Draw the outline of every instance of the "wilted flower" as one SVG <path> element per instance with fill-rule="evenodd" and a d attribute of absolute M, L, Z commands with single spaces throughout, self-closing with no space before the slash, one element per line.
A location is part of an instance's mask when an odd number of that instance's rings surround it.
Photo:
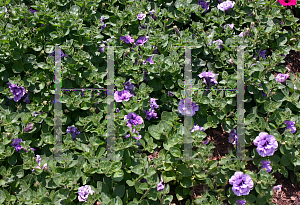
<path fill-rule="evenodd" d="M 124 120 L 129 120 L 127 121 L 127 125 L 128 127 L 132 127 L 132 125 L 137 126 L 135 125 L 141 124 L 143 123 L 143 119 L 138 115 L 135 113 L 130 113 L 127 115 L 125 115 Z"/>
<path fill-rule="evenodd" d="M 229 134 L 229 139 L 228 137 L 229 141 L 228 139 L 229 143 L 230 143 L 234 145 L 236 145 L 238 137 L 237 138 L 237 134 L 236 129 L 233 129 Z"/>
<path fill-rule="evenodd" d="M 191 116 L 195 115 L 196 111 L 200 110 L 199 109 L 199 106 L 195 103 L 187 103 L 185 106 L 185 99 L 181 99 L 183 100 L 180 100 L 178 107 L 179 105 L 179 111 L 182 115 Z"/>
<path fill-rule="evenodd" d="M 145 42 L 146 44 L 147 40 L 148 42 L 149 36 L 141 36 L 136 40 L 135 45 L 136 47 L 137 43 L 139 45 L 144 45 Z"/>
<path fill-rule="evenodd" d="M 205 9 L 204 13 L 208 11 L 209 7 L 210 2 L 209 4 L 209 2 L 205 2 L 204 0 L 199 0 L 198 3 L 198 5 L 202 7 L 202 9 Z"/>
<path fill-rule="evenodd" d="M 141 12 L 141 14 L 140 12 L 137 16 L 138 20 L 141 20 L 145 18 L 146 16 L 146 14 L 145 14 Z"/>
<path fill-rule="evenodd" d="M 78 198 L 79 202 L 86 202 L 88 200 L 88 196 L 89 194 L 92 195 L 94 194 L 94 192 L 89 185 L 87 185 L 80 187 L 78 190 Z"/>
<path fill-rule="evenodd" d="M 173 92 L 169 91 L 168 92 L 168 96 L 174 97 L 175 96 Z"/>
<path fill-rule="evenodd" d="M 240 200 L 236 200 L 236 203 L 238 203 L 238 205 L 245 205 L 246 204 L 246 200 L 238 199 Z"/>
<path fill-rule="evenodd" d="M 229 183 L 234 186 L 232 188 L 232 189 L 234 193 L 238 196 L 244 195 L 248 195 L 253 187 L 254 185 L 253 181 L 249 175 L 243 173 L 238 171 L 239 172 L 235 172 L 235 174 L 229 179 Z"/>
<path fill-rule="evenodd" d="M 24 87 L 19 87 L 15 84 L 10 84 L 12 83 L 8 82 L 11 93 L 14 95 L 14 101 L 17 102 L 25 95 L 25 91 Z"/>
<path fill-rule="evenodd" d="M 263 164 L 262 169 L 265 168 L 266 168 L 266 172 L 268 172 L 268 173 L 272 171 L 272 167 L 270 165 L 271 162 L 267 160 L 264 160 L 259 163 Z"/>
<path fill-rule="evenodd" d="M 278 0 L 279 3 L 284 6 L 292 6 L 297 4 L 297 0 Z"/>
<path fill-rule="evenodd" d="M 279 185 L 272 187 L 272 191 L 273 190 L 281 191 L 282 185 Z"/>
<path fill-rule="evenodd" d="M 122 40 L 126 43 L 133 43 L 134 41 L 134 39 L 129 35 L 125 36 L 127 37 L 122 36 L 121 35 L 120 40 Z"/>
<path fill-rule="evenodd" d="M 291 129 L 291 133 L 295 133 L 296 131 L 296 127 L 293 125 L 295 125 L 295 121 L 286 121 L 284 122 L 287 126 L 286 129 Z"/>
<path fill-rule="evenodd" d="M 278 82 L 285 82 L 286 80 L 289 76 L 289 74 L 284 74 L 280 73 L 276 76 L 275 80 Z"/>
<path fill-rule="evenodd" d="M 160 181 L 157 186 L 157 191 L 163 191 L 165 187 L 165 185 L 163 185 L 162 181 Z"/>
<path fill-rule="evenodd" d="M 275 151 L 278 147 L 278 143 L 274 136 L 269 134 L 265 132 L 261 132 L 255 139 L 254 141 L 253 139 L 253 144 L 257 146 L 257 149 L 256 149 L 259 155 L 263 157 L 268 156 L 272 156 L 275 152 Z"/>
<path fill-rule="evenodd" d="M 214 74 L 213 71 L 210 71 L 208 72 L 205 71 L 198 75 L 199 77 L 200 78 L 204 78 L 204 83 L 210 85 L 208 86 L 212 85 L 212 86 L 216 84 L 217 84 L 219 83 L 215 80 L 215 76 L 220 75 L 218 74 Z"/>
<path fill-rule="evenodd" d="M 75 127 L 68 126 L 66 132 L 66 133 L 70 133 L 72 135 L 72 139 L 73 141 L 76 140 L 76 136 L 81 133 L 78 129 L 79 128 Z"/>
<path fill-rule="evenodd" d="M 13 143 L 10 145 L 15 147 L 15 151 L 20 153 L 20 150 L 24 148 L 18 143 L 23 142 L 22 139 L 16 138 L 17 139 L 13 139 Z"/>
<path fill-rule="evenodd" d="M 31 123 L 24 128 L 24 132 L 27 132 L 32 130 L 33 128 L 33 123 Z"/>
<path fill-rule="evenodd" d="M 129 91 L 125 90 L 122 91 L 116 91 L 114 94 L 114 98 L 116 102 L 129 101 L 130 97 L 134 96 L 132 94 L 131 95 Z"/>

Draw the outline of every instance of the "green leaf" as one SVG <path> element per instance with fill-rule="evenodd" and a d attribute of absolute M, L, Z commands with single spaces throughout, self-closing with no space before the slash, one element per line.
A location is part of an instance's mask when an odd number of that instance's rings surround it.
<path fill-rule="evenodd" d="M 176 171 L 177 169 L 177 173 L 178 171 L 180 175 L 184 177 L 188 177 L 192 175 L 191 169 L 185 164 L 182 164 L 178 165 Z"/>
<path fill-rule="evenodd" d="M 171 154 L 175 157 L 176 157 L 180 158 L 181 156 L 181 150 L 179 148 L 175 147 L 171 147 L 170 150 Z"/>
<path fill-rule="evenodd" d="M 148 84 L 152 89 L 153 87 L 153 91 L 157 91 L 162 89 L 163 87 L 162 82 L 161 84 L 162 80 L 158 78 L 154 78 L 154 79 L 149 81 Z"/>
<path fill-rule="evenodd" d="M 70 12 L 72 15 L 78 15 L 80 11 L 80 7 L 76 5 L 75 5 L 71 7 Z"/>
<path fill-rule="evenodd" d="M 1 190 L 0 191 L 0 204 L 1 204 L 5 201 L 6 197 L 5 193 Z"/>
<path fill-rule="evenodd" d="M 132 172 L 133 172 L 138 175 L 140 175 L 144 172 L 143 167 L 141 164 L 139 164 L 137 165 L 132 168 Z"/>
<path fill-rule="evenodd" d="M 26 54 L 25 56 L 24 54 L 23 60 L 24 64 L 33 63 L 35 61 L 36 57 L 35 55 L 31 54 Z"/>
<path fill-rule="evenodd" d="M 125 190 L 125 186 L 123 185 L 118 185 L 120 186 L 116 186 L 113 192 L 113 197 L 116 197 L 117 196 L 121 198 L 124 196 Z"/>
<path fill-rule="evenodd" d="M 118 170 L 118 171 L 113 173 L 112 175 L 112 179 L 115 181 L 120 182 L 124 177 L 124 172 L 122 170 Z"/>
<path fill-rule="evenodd" d="M 52 134 L 50 133 L 44 133 L 40 135 L 42 136 L 41 137 L 44 142 L 48 144 L 54 144 L 54 138 Z"/>
<path fill-rule="evenodd" d="M 189 188 L 193 186 L 193 183 L 191 178 L 187 177 L 183 177 L 181 181 L 180 179 L 180 185 L 185 188 Z"/>
<path fill-rule="evenodd" d="M 176 175 L 174 171 L 163 171 L 162 174 L 163 180 L 166 184 L 167 183 L 173 180 L 176 180 Z"/>
<path fill-rule="evenodd" d="M 22 65 L 18 63 L 20 62 L 16 61 L 12 67 L 13 72 L 16 73 L 21 73 L 24 69 Z"/>

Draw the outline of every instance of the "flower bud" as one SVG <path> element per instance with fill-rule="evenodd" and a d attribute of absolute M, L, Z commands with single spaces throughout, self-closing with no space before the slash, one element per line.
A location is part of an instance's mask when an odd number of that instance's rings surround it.
<path fill-rule="evenodd" d="M 47 103 L 47 101 L 43 101 L 43 104 L 46 105 Z"/>
<path fill-rule="evenodd" d="M 294 41 L 296 40 L 296 38 L 292 38 L 289 40 Z"/>
<path fill-rule="evenodd" d="M 105 3 L 102 3 L 102 9 L 104 9 L 105 5 Z"/>
<path fill-rule="evenodd" d="M 45 83 L 47 84 L 48 87 L 51 83 L 52 82 L 50 82 Z"/>
<path fill-rule="evenodd" d="M 253 22 L 251 22 L 250 29 L 251 31 L 252 29 L 255 25 L 255 23 Z"/>
<path fill-rule="evenodd" d="M 39 181 L 38 183 L 37 181 L 34 185 L 34 187 L 36 187 L 40 185 Z"/>
<path fill-rule="evenodd" d="M 88 110 L 90 110 L 90 112 L 94 113 L 95 112 L 95 108 L 93 107 L 92 107 Z"/>
<path fill-rule="evenodd" d="M 179 30 L 177 26 L 175 26 L 177 25 L 173 26 L 173 28 L 177 34 L 179 34 Z"/>

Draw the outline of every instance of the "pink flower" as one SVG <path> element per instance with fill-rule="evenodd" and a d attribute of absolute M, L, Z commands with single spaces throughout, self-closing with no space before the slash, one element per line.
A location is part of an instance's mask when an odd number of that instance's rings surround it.
<path fill-rule="evenodd" d="M 297 4 L 297 0 L 278 0 L 279 3 L 284 6 L 292 6 Z"/>

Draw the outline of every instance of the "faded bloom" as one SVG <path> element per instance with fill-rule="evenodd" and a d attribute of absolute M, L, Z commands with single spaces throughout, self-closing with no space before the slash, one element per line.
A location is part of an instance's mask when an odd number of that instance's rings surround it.
<path fill-rule="evenodd" d="M 273 190 L 281 191 L 282 185 L 279 185 L 272 187 L 272 191 Z"/>
<path fill-rule="evenodd" d="M 157 191 L 163 191 L 165 187 L 165 185 L 163 185 L 162 181 L 160 181 L 157 186 Z"/>
<path fill-rule="evenodd" d="M 153 14 L 156 13 L 157 14 L 154 9 L 148 12 L 153 16 L 151 17 L 155 20 L 156 20 L 156 16 Z"/>
<path fill-rule="evenodd" d="M 88 200 L 88 196 L 89 194 L 92 195 L 94 194 L 94 192 L 89 185 L 87 185 L 80 187 L 78 190 L 78 198 L 79 202 L 86 202 Z"/>
<path fill-rule="evenodd" d="M 208 72 L 205 71 L 198 75 L 199 77 L 200 78 L 204 78 L 204 83 L 210 85 L 208 86 L 212 85 L 212 86 L 216 84 L 218 84 L 218 83 L 215 79 L 216 76 L 220 74 L 214 74 L 213 71 L 210 71 Z"/>
<path fill-rule="evenodd" d="M 120 37 L 120 40 L 122 40 L 126 43 L 133 43 L 134 41 L 134 39 L 129 35 L 125 37 L 123 36 Z"/>
<path fill-rule="evenodd" d="M 253 181 L 249 175 L 245 174 L 242 172 L 237 171 L 229 180 L 229 182 L 232 186 L 233 185 L 232 189 L 234 193 L 238 196 L 244 195 L 248 195 L 253 187 L 254 185 Z"/>
<path fill-rule="evenodd" d="M 230 9 L 231 7 L 232 9 L 235 4 L 235 2 L 228 0 L 226 1 L 221 3 L 217 5 L 217 7 L 219 10 L 226 11 Z"/>
<path fill-rule="evenodd" d="M 286 129 L 291 129 L 291 132 L 292 134 L 296 132 L 297 129 L 296 128 L 294 125 L 295 125 L 295 121 L 287 121 L 283 122 L 287 125 Z"/>
<path fill-rule="evenodd" d="M 270 165 L 271 162 L 267 160 L 264 160 L 259 163 L 263 164 L 262 169 L 265 168 L 266 168 L 266 172 L 268 172 L 268 173 L 272 171 L 272 167 Z"/>
<path fill-rule="evenodd" d="M 244 36 L 244 32 L 241 32 L 239 35 L 239 37 L 243 37 Z"/>
<path fill-rule="evenodd" d="M 24 128 L 24 132 L 28 132 L 32 130 L 33 128 L 33 123 L 31 123 Z"/>
<path fill-rule="evenodd" d="M 138 20 L 141 20 L 145 18 L 146 16 L 146 14 L 145 14 L 141 12 L 141 14 L 140 12 L 137 16 Z"/>
<path fill-rule="evenodd" d="M 68 126 L 66 132 L 66 133 L 70 133 L 72 135 L 72 139 L 73 141 L 76 140 L 76 136 L 81 133 L 78 129 L 79 128 L 75 127 Z"/>
<path fill-rule="evenodd" d="M 240 200 L 236 200 L 236 203 L 238 203 L 238 205 L 246 205 L 246 200 L 238 199 Z"/>
<path fill-rule="evenodd" d="M 125 90 L 121 91 L 116 91 L 114 94 L 114 98 L 116 102 L 129 101 L 130 99 L 130 97 L 134 96 L 132 95 L 131 95 L 129 91 Z"/>
<path fill-rule="evenodd" d="M 130 113 L 127 115 L 125 115 L 124 120 L 129 120 L 127 121 L 127 125 L 128 127 L 132 127 L 132 125 L 137 126 L 135 125 L 141 124 L 143 123 L 143 119 L 138 115 L 135 113 Z"/>
<path fill-rule="evenodd" d="M 253 139 L 253 144 L 257 146 L 257 149 L 256 149 L 259 155 L 263 157 L 268 156 L 272 156 L 275 152 L 278 147 L 278 143 L 274 136 L 269 134 L 265 132 L 261 132 L 255 139 L 254 141 Z"/>
<path fill-rule="evenodd" d="M 10 84 L 12 83 L 8 82 L 11 93 L 14 95 L 14 101 L 17 102 L 25 95 L 25 91 L 24 87 L 19 87 L 15 84 Z"/>
<path fill-rule="evenodd" d="M 289 74 L 284 74 L 280 73 L 276 76 L 275 80 L 278 82 L 285 82 L 288 77 L 289 79 Z"/>
<path fill-rule="evenodd" d="M 178 107 L 179 105 L 179 111 L 182 115 L 191 116 L 195 115 L 196 111 L 200 110 L 199 109 L 199 106 L 195 103 L 187 103 L 185 108 L 184 105 L 185 107 L 185 99 L 181 99 L 183 100 L 180 100 Z"/>
<path fill-rule="evenodd" d="M 202 9 L 205 9 L 204 13 L 208 11 L 209 7 L 210 2 L 209 4 L 209 2 L 205 2 L 204 0 L 199 0 L 198 3 L 198 5 L 202 7 Z"/>

